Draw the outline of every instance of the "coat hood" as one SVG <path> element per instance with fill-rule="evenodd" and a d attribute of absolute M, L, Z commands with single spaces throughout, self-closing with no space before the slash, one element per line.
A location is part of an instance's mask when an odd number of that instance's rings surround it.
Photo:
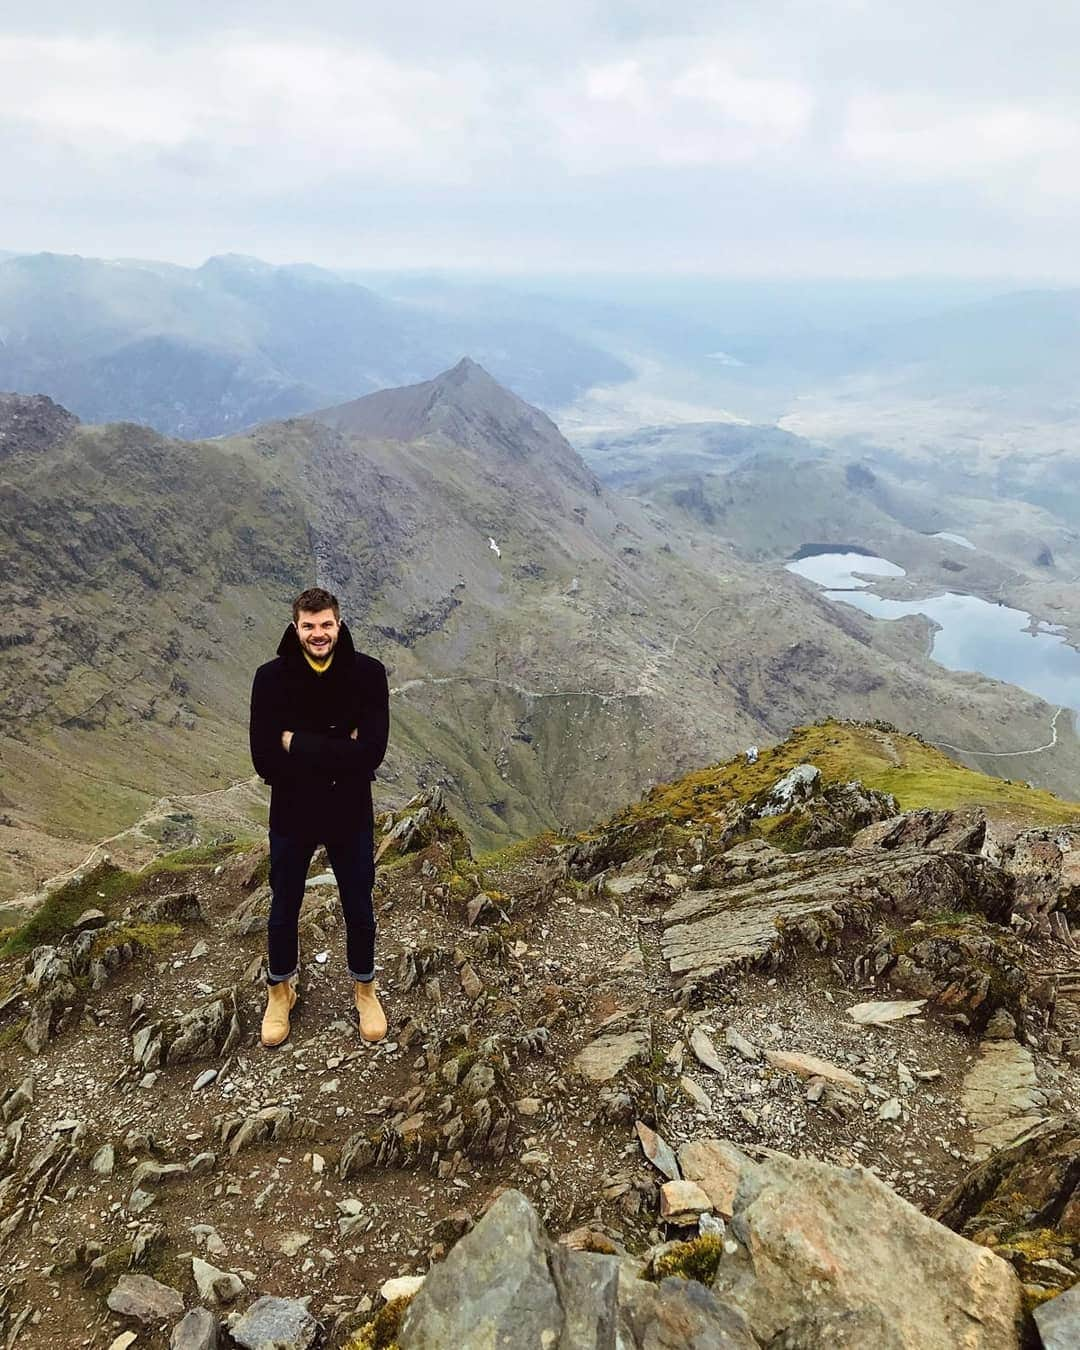
<path fill-rule="evenodd" d="M 295 626 L 290 623 L 286 628 L 277 647 L 277 654 L 283 657 L 289 662 L 304 662 L 304 653 Z M 337 641 L 334 651 L 334 661 L 331 666 L 331 671 L 338 662 L 339 652 L 342 657 L 342 665 L 349 667 L 355 658 L 355 647 L 348 627 L 345 622 L 341 622 Z"/>

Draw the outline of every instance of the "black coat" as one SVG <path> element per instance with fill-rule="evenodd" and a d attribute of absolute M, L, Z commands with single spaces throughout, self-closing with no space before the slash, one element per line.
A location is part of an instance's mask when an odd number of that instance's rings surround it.
<path fill-rule="evenodd" d="M 291 836 L 321 842 L 342 840 L 362 827 L 374 827 L 371 781 L 386 752 L 389 730 L 389 694 L 386 668 L 379 660 L 355 649 L 347 624 L 342 623 L 330 667 L 320 675 L 306 661 L 295 627 L 289 624 L 279 644 L 277 658 L 259 667 L 253 680 L 249 729 L 251 754 L 256 773 L 271 785 L 270 830 Z M 288 752 L 280 739 L 284 729 L 294 732 Z M 355 727 L 359 731 L 355 741 L 350 734 Z"/>

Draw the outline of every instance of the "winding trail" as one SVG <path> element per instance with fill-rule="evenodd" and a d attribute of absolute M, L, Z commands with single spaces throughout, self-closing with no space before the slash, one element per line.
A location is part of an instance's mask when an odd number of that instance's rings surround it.
<path fill-rule="evenodd" d="M 511 690 L 520 696 L 535 699 L 571 696 L 583 696 L 597 698 L 603 701 L 619 700 L 637 696 L 636 692 L 624 693 L 613 691 L 608 692 L 585 689 L 536 690 L 496 677 L 466 674 L 451 676 L 416 677 L 390 689 L 390 695 L 400 694 L 414 688 L 430 684 L 446 684 L 456 682 L 473 682 L 494 684 Z"/>
<path fill-rule="evenodd" d="M 940 748 L 945 748 L 966 754 L 988 757 L 1012 757 L 1035 754 L 1053 748 L 1057 743 L 1057 720 L 1064 708 L 1060 705 L 1054 713 L 1051 723 L 1051 740 L 1045 744 L 1027 749 L 1015 751 L 990 751 L 956 746 L 946 742 L 934 741 L 930 743 Z"/>
<path fill-rule="evenodd" d="M 78 873 L 93 865 L 106 850 L 107 846 L 130 834 L 141 833 L 144 824 L 160 816 L 168 808 L 190 802 L 203 802 L 208 798 L 224 795 L 239 787 L 249 786 L 254 787 L 260 780 L 253 774 L 243 778 L 235 780 L 224 787 L 203 792 L 158 798 L 152 807 L 146 811 L 135 821 L 113 835 L 96 843 L 82 861 L 66 871 L 49 878 L 33 894 L 37 896 L 65 882 Z"/>

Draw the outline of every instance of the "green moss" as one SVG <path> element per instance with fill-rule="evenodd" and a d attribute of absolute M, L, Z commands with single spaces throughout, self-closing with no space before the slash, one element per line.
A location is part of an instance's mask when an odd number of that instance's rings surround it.
<path fill-rule="evenodd" d="M 180 934 L 183 930 L 180 925 L 169 923 L 140 923 L 134 922 L 103 933 L 97 938 L 91 948 L 91 956 L 99 956 L 108 948 L 122 946 L 125 942 L 145 952 L 156 952 L 166 942 Z"/>
<path fill-rule="evenodd" d="M 1012 1256 L 1029 1263 L 1041 1260 L 1052 1259 L 1062 1263 L 1071 1262 L 1074 1252 L 1074 1245 L 1054 1229 L 1037 1228 L 1018 1231 L 1009 1236 L 1000 1237 L 995 1247 L 998 1254 L 1007 1258 Z"/>
<path fill-rule="evenodd" d="M 392 1300 L 376 1313 L 374 1317 L 353 1336 L 346 1345 L 345 1350 L 399 1350 L 397 1339 L 405 1311 L 411 1301 L 411 1296 Z"/>
<path fill-rule="evenodd" d="M 648 1278 L 657 1283 L 670 1276 L 697 1281 L 709 1287 L 714 1279 L 723 1254 L 723 1240 L 717 1234 L 705 1234 L 695 1239 L 677 1244 L 654 1262 Z"/>
<path fill-rule="evenodd" d="M 85 909 L 95 907 L 106 913 L 134 890 L 137 883 L 135 875 L 104 861 L 77 881 L 73 880 L 49 893 L 42 904 L 29 920 L 12 934 L 0 949 L 0 958 L 24 953 L 41 944 L 55 942 L 70 930 L 74 922 Z"/>

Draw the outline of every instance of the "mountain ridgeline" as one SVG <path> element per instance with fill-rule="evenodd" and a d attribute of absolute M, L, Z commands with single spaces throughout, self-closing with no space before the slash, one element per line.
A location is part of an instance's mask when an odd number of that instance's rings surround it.
<path fill-rule="evenodd" d="M 335 273 L 309 265 L 276 266 L 237 254 L 212 257 L 197 269 L 144 261 L 112 261 L 44 253 L 0 258 L 0 389 L 47 394 L 88 422 L 133 420 L 173 435 L 210 436 L 349 399 L 359 391 L 418 380 L 443 368 L 464 348 L 475 353 L 524 396 L 553 407 L 569 400 L 591 383 L 625 379 L 630 372 L 620 360 L 587 340 L 541 321 L 448 314 L 438 306 L 395 302 Z"/>
<path fill-rule="evenodd" d="M 441 786 L 478 847 L 494 847 L 546 828 L 577 828 L 652 784 L 826 714 L 887 719 L 955 744 L 978 745 L 988 725 L 1008 724 L 1011 740 L 1038 744 L 1053 710 L 1015 687 L 946 672 L 926 659 L 916 619 L 889 626 L 829 603 L 781 567 L 763 567 L 734 542 L 686 512 L 605 486 L 543 413 L 503 387 L 474 360 L 462 359 L 436 378 L 209 441 L 179 441 L 134 423 L 87 426 L 46 398 L 6 396 L 0 404 L 3 530 L 0 558 L 0 745 L 4 774 L 0 821 L 0 894 L 11 896 L 81 863 L 100 839 L 123 861 L 145 861 L 167 841 L 197 843 L 217 834 L 258 835 L 266 805 L 247 756 L 246 719 L 252 671 L 274 651 L 294 594 L 316 581 L 337 593 L 357 643 L 387 663 L 391 686 L 392 742 L 376 788 L 376 805 L 395 806 L 423 787 Z M 1044 785 L 1064 791 L 1072 780 L 1071 737 L 1031 769 Z"/>

